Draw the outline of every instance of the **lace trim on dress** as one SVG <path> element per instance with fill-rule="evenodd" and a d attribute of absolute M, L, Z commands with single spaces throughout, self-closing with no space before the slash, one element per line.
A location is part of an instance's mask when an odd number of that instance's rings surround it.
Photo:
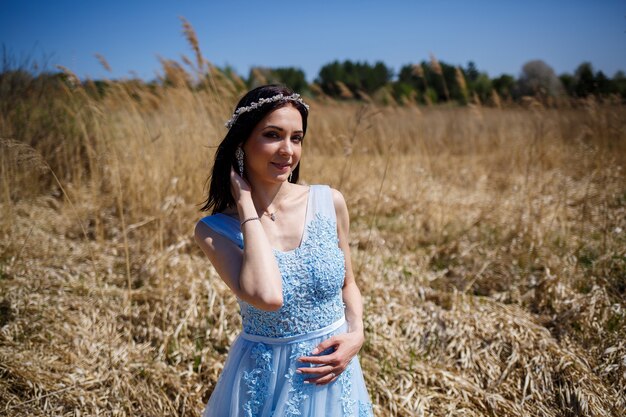
<path fill-rule="evenodd" d="M 352 397 L 352 362 L 351 360 L 346 368 L 341 374 L 337 380 L 341 383 L 342 393 L 341 399 L 343 415 L 345 417 L 354 417 L 354 408 L 356 401 Z"/>
<path fill-rule="evenodd" d="M 304 383 L 306 376 L 305 374 L 299 374 L 295 372 L 296 368 L 299 364 L 296 360 L 302 356 L 307 356 L 313 348 L 313 344 L 309 342 L 299 342 L 294 348 L 290 356 L 291 362 L 295 364 L 294 367 L 290 368 L 285 376 L 290 383 L 289 398 L 286 407 L 286 412 L 285 417 L 301 416 L 300 408 L 303 401 L 309 397 L 309 393 L 312 389 L 312 385 Z"/>
<path fill-rule="evenodd" d="M 359 413 L 358 417 L 373 417 L 373 413 L 372 406 L 370 402 L 367 402 L 359 401 Z"/>
<path fill-rule="evenodd" d="M 251 357 L 255 362 L 255 368 L 248 372 L 244 372 L 243 377 L 247 389 L 246 392 L 249 397 L 248 401 L 244 404 L 243 408 L 246 417 L 254 417 L 260 415 L 264 404 L 267 398 L 269 391 L 269 383 L 272 373 L 272 349 L 261 343 L 257 343 L 253 348 L 251 352 Z"/>

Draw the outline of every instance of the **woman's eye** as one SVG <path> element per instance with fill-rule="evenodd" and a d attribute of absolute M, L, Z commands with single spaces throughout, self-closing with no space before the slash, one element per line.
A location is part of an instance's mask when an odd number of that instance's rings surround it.
<path fill-rule="evenodd" d="M 278 138 L 279 136 L 277 132 L 270 131 L 265 134 L 266 137 L 271 138 Z"/>
<path fill-rule="evenodd" d="M 295 136 L 296 137 L 292 137 L 291 141 L 292 139 L 293 142 L 300 143 L 302 142 L 303 138 L 302 136 Z"/>

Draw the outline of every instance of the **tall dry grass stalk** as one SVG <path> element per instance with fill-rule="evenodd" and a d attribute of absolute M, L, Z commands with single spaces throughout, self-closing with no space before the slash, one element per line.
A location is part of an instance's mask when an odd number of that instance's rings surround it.
<path fill-rule="evenodd" d="M 94 55 L 101 65 L 107 72 L 111 73 L 112 71 L 112 69 L 110 65 L 106 59 L 102 54 L 96 53 Z"/>
<path fill-rule="evenodd" d="M 446 81 L 443 72 L 443 70 L 438 60 L 435 55 L 431 53 L 430 58 L 431 68 L 433 72 L 440 76 L 446 98 L 446 101 L 450 102 L 450 97 Z"/>
<path fill-rule="evenodd" d="M 192 26 L 185 18 L 181 16 L 180 18 L 183 28 L 183 33 L 189 44 L 192 48 L 196 56 L 196 69 L 198 73 L 204 73 L 206 61 L 202 54 L 197 36 L 195 31 Z"/>
<path fill-rule="evenodd" d="M 340 188 L 350 205 L 352 252 L 365 302 L 366 343 L 360 354 L 377 416 L 583 416 L 622 416 L 626 399 L 625 331 L 626 221 L 626 108 L 592 103 L 581 109 L 509 108 L 364 107 L 328 100 L 313 100 L 300 176 L 308 183 L 327 183 Z M 30 120 L 11 110 L 0 115 L 0 135 L 16 146 L 0 157 L 1 198 L 0 248 L 0 412 L 11 415 L 198 415 L 212 390 L 240 325 L 236 301 L 191 238 L 215 148 L 225 133 L 222 123 L 231 113 L 216 100 L 212 89 L 189 88 L 183 69 L 177 66 L 165 85 L 148 88 L 131 82 L 109 82 L 104 95 L 95 97 L 87 85 L 48 90 L 42 95 L 23 95 L 20 105 L 29 109 Z M 58 176 L 51 180 L 48 169 L 35 176 L 32 164 L 23 161 L 40 156 Z M 223 102 L 234 103 L 239 93 L 225 80 Z"/>
<path fill-rule="evenodd" d="M 467 102 L 468 96 L 468 91 L 466 82 L 465 77 L 460 67 L 456 67 L 455 70 L 455 78 L 463 97 L 464 101 Z"/>
<path fill-rule="evenodd" d="M 427 105 L 431 105 L 432 103 L 429 95 L 428 92 L 429 89 L 427 80 L 425 76 L 424 70 L 421 64 L 413 64 L 412 67 L 412 74 L 417 77 L 421 79 L 424 84 L 424 90 L 427 94 L 424 94 L 424 100 Z"/>

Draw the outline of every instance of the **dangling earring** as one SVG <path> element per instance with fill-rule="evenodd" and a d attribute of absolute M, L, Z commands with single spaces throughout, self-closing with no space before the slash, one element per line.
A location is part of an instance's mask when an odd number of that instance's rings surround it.
<path fill-rule="evenodd" d="M 294 170 L 299 166 L 297 164 L 292 170 L 290 173 L 288 178 L 288 182 L 292 182 L 292 178 Z"/>
<path fill-rule="evenodd" d="M 239 175 L 243 178 L 244 170 L 244 153 L 241 147 L 242 146 L 238 146 L 235 152 L 235 156 L 237 161 L 239 171 Z"/>

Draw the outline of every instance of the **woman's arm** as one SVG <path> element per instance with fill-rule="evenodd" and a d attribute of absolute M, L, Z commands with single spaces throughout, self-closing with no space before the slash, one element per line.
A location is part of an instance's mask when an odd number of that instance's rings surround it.
<path fill-rule="evenodd" d="M 344 252 L 345 266 L 345 274 L 342 295 L 345 306 L 345 313 L 348 326 L 348 332 L 334 336 L 320 343 L 310 354 L 315 355 L 331 347 L 335 346 L 335 351 L 329 355 L 319 356 L 309 356 L 300 358 L 300 361 L 319 365 L 315 367 L 298 368 L 298 371 L 311 376 L 308 382 L 323 385 L 333 381 L 344 371 L 354 356 L 356 356 L 364 342 L 363 315 L 362 297 L 359 289 L 356 284 L 351 262 L 349 242 L 349 215 L 345 199 L 339 191 L 333 189 L 333 200 L 336 212 L 339 247 Z"/>
<path fill-rule="evenodd" d="M 363 309 L 361 293 L 356 283 L 352 267 L 351 256 L 349 244 L 349 215 L 346 203 L 342 195 L 339 191 L 333 189 L 333 199 L 337 216 L 337 223 L 339 242 L 339 246 L 344 254 L 346 272 L 342 292 L 343 300 L 346 306 L 345 313 L 348 324 L 348 332 L 360 334 L 363 338 Z"/>
<path fill-rule="evenodd" d="M 238 298 L 258 308 L 265 310 L 278 310 L 282 305 L 282 281 L 279 268 L 264 230 L 259 220 L 253 220 L 245 223 L 242 227 L 245 245 L 242 250 L 201 222 L 196 225 L 195 234 L 196 241 L 213 265 L 220 276 Z M 253 203 L 249 185 L 231 169 L 231 186 L 241 221 L 258 216 Z"/>

